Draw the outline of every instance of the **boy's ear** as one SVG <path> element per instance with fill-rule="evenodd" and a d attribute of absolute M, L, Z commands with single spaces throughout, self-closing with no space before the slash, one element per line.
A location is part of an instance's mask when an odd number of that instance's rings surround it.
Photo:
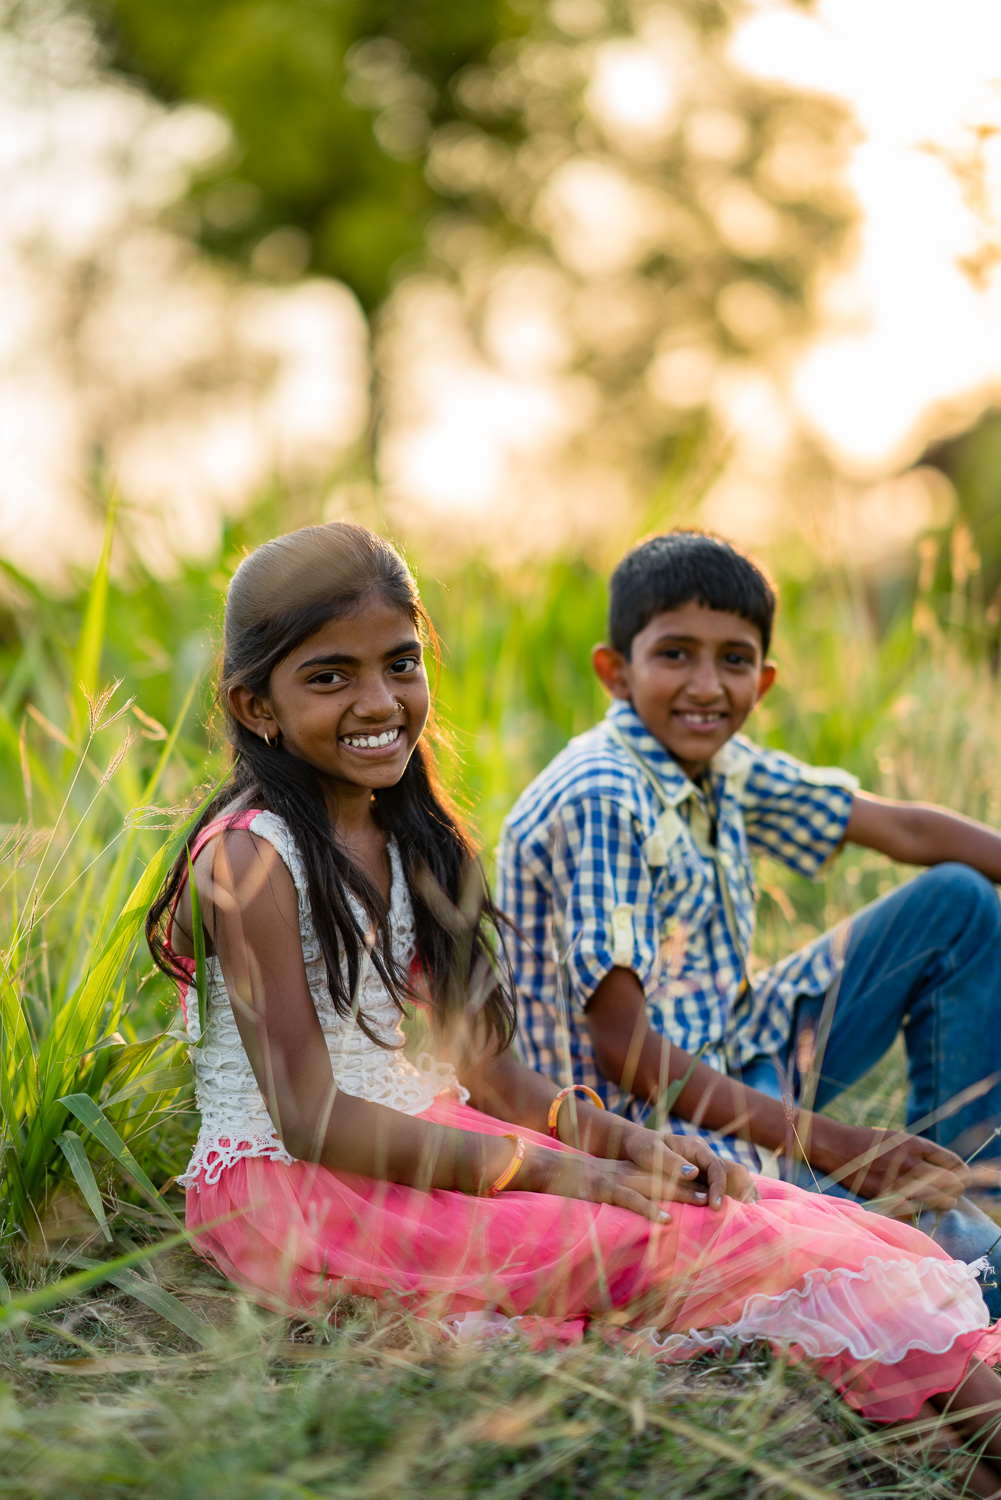
<path fill-rule="evenodd" d="M 240 683 L 229 689 L 227 696 L 230 709 L 239 722 L 253 733 L 262 738 L 266 735 L 274 737 L 281 731 L 268 703 Z"/>
<path fill-rule="evenodd" d="M 622 654 L 606 644 L 600 643 L 593 648 L 591 657 L 593 667 L 602 684 L 611 697 L 628 700 L 631 694 L 628 678 L 629 662 Z"/>
<path fill-rule="evenodd" d="M 760 670 L 757 693 L 755 704 L 757 705 L 771 689 L 777 677 L 777 664 L 771 661 L 765 661 Z"/>

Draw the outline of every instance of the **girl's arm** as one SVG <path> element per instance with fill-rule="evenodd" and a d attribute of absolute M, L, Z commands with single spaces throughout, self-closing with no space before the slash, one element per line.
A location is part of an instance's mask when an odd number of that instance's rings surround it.
<path fill-rule="evenodd" d="M 300 942 L 297 894 L 289 872 L 272 846 L 247 831 L 233 830 L 217 839 L 196 863 L 195 873 L 209 937 L 222 969 L 237 1025 L 276 1130 L 292 1155 L 335 1169 L 428 1189 L 444 1188 L 483 1193 L 512 1160 L 511 1140 L 440 1126 L 340 1092 L 335 1086 L 325 1039 L 309 990 Z M 667 1149 L 657 1170 L 641 1170 L 633 1162 L 605 1161 L 530 1145 L 516 1179 L 517 1188 L 617 1204 L 657 1221 L 667 1217 L 661 1207 L 663 1200 L 691 1193 L 679 1180 L 684 1165 Z"/>
<path fill-rule="evenodd" d="M 698 1175 L 678 1185 L 682 1198 L 719 1208 L 724 1194 L 749 1202 L 758 1196 L 748 1172 L 738 1164 L 723 1160 L 703 1139 L 655 1132 L 592 1104 L 584 1094 L 565 1098 L 555 1119 L 559 1139 L 593 1156 L 616 1161 L 629 1162 L 645 1171 L 665 1170 L 662 1154 L 665 1148 L 698 1169 Z M 559 1090 L 556 1084 L 519 1061 L 510 1050 L 498 1052 L 494 1044 L 487 1042 L 458 1063 L 459 1078 L 469 1090 L 472 1105 L 483 1112 L 546 1134 L 550 1107 Z"/>

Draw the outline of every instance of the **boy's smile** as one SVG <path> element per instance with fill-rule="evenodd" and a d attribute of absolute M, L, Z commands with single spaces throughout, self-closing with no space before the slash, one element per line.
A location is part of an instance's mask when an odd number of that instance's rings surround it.
<path fill-rule="evenodd" d="M 655 615 L 633 639 L 629 658 L 602 644 L 593 653 L 594 667 L 610 695 L 631 701 L 640 719 L 691 779 L 698 777 L 716 752 L 740 729 L 752 710 L 774 681 L 775 667 L 763 661 L 761 637 L 757 628 L 737 614 L 710 609 L 693 601 Z"/>

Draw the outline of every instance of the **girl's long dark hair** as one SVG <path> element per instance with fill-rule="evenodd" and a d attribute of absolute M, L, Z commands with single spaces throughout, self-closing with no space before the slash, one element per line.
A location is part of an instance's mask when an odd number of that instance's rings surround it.
<path fill-rule="evenodd" d="M 146 936 L 156 965 L 182 985 L 189 978 L 166 942 L 170 914 L 187 876 L 187 855 L 199 832 L 229 806 L 269 809 L 286 823 L 303 860 L 314 927 L 324 956 L 332 1004 L 342 1016 L 351 1015 L 364 953 L 369 947 L 375 967 L 401 1011 L 411 999 L 429 1001 L 437 1022 L 445 1028 L 469 1009 L 478 1012 L 501 1048 L 508 1046 L 515 1031 L 515 1007 L 511 988 L 501 980 L 493 944 L 502 920 L 491 900 L 471 841 L 437 781 L 432 756 L 424 740 L 417 745 L 398 784 L 374 793 L 374 813 L 383 830 L 396 840 L 414 911 L 418 974 L 403 974 L 391 955 L 388 902 L 350 859 L 332 831 L 321 784 L 313 768 L 278 745 L 274 749 L 239 722 L 229 707 L 228 690 L 239 684 L 266 698 L 273 669 L 293 650 L 329 620 L 351 614 L 373 591 L 401 610 L 425 636 L 434 635 L 405 562 L 389 543 L 361 526 L 335 523 L 301 529 L 262 545 L 242 561 L 227 593 L 222 660 L 218 690 L 233 758 L 232 773 L 222 791 L 207 805 L 146 918 Z M 376 938 L 373 946 L 351 910 L 349 891 L 362 903 Z M 375 1040 L 363 1014 L 358 1023 Z"/>

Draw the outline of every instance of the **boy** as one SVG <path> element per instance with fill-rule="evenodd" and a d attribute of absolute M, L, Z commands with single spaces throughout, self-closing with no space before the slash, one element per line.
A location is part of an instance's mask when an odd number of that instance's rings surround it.
<path fill-rule="evenodd" d="M 584 1082 L 631 1119 L 645 1118 L 674 1084 L 669 1130 L 707 1134 L 721 1154 L 760 1170 L 759 1148 L 779 1154 L 784 1176 L 809 1187 L 883 1201 L 895 1213 L 923 1211 L 922 1226 L 968 1261 L 993 1248 L 1000 1231 L 965 1199 L 952 1211 L 972 1176 L 961 1158 L 982 1147 L 976 1165 L 997 1167 L 992 1131 L 1001 1120 L 1001 904 L 991 883 L 1001 880 L 1001 835 L 940 809 L 884 800 L 858 791 L 856 779 L 841 770 L 815 768 L 755 746 L 738 732 L 776 678 L 768 656 L 775 604 L 773 589 L 757 565 L 719 537 L 679 530 L 644 542 L 620 563 L 611 580 L 609 642 L 595 647 L 592 664 L 613 701 L 602 724 L 574 740 L 524 792 L 504 824 L 498 858 L 498 903 L 515 924 L 511 958 L 521 1006 L 521 1043 L 531 1065 L 562 1083 Z M 846 840 L 931 869 L 768 971 L 748 972 L 755 894 L 749 852 L 754 849 L 814 877 Z M 922 1135 L 869 1130 L 813 1113 L 875 1064 L 903 1027 L 909 1066 L 908 1123 Z"/>

